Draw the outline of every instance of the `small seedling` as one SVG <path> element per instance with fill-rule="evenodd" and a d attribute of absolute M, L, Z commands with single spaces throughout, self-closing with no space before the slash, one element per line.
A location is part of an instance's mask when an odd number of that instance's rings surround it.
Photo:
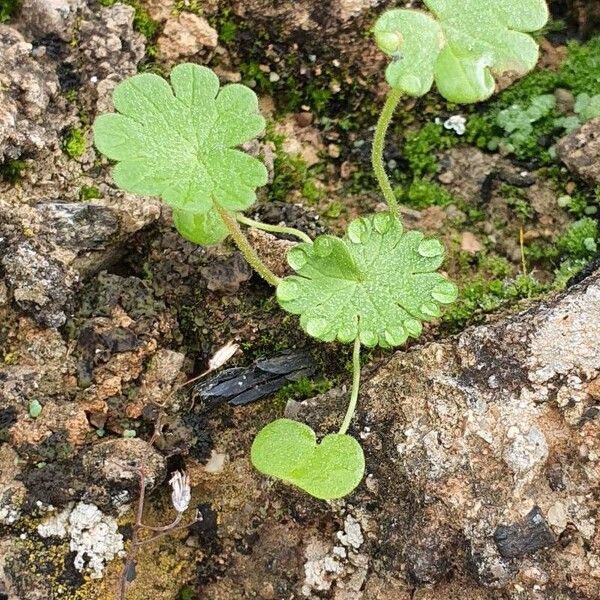
<path fill-rule="evenodd" d="M 468 103 L 484 100 L 495 91 L 494 77 L 508 71 L 524 74 L 536 64 L 539 47 L 527 33 L 542 28 L 548 17 L 544 0 L 423 0 L 431 12 L 398 9 L 384 13 L 373 28 L 378 46 L 392 58 L 385 75 L 391 89 L 376 126 L 372 149 L 372 165 L 389 211 L 352 220 L 343 239 L 325 234 L 313 240 L 297 229 L 262 224 L 242 215 L 256 200 L 256 189 L 267 183 L 267 172 L 261 161 L 236 148 L 261 133 L 265 126 L 255 94 L 243 85 L 233 84 L 220 88 L 217 76 L 207 68 L 190 63 L 173 68 L 169 82 L 153 74 L 136 75 L 118 85 L 113 94 L 116 112 L 99 116 L 94 126 L 96 148 L 117 162 L 112 174 L 116 185 L 132 193 L 161 196 L 172 208 L 175 226 L 184 237 L 199 244 L 215 244 L 230 236 L 258 274 L 277 289 L 277 299 L 284 310 L 300 316 L 300 325 L 308 335 L 327 342 L 353 343 L 353 382 L 348 409 L 338 432 L 326 435 L 319 443 L 313 429 L 294 420 L 278 419 L 261 430 L 252 445 L 251 458 L 257 470 L 297 486 L 317 498 L 328 500 L 348 495 L 361 481 L 365 464 L 361 445 L 347 434 L 359 395 L 361 346 L 391 348 L 421 334 L 422 322 L 440 317 L 442 305 L 454 302 L 458 288 L 437 271 L 445 258 L 443 244 L 416 231 L 405 231 L 400 220 L 397 200 L 383 165 L 384 137 L 402 95 L 420 96 L 428 92 L 435 81 L 439 93 L 451 102 Z M 288 263 L 296 273 L 281 280 L 260 259 L 241 230 L 240 225 L 295 235 L 302 241 L 288 252 Z"/>

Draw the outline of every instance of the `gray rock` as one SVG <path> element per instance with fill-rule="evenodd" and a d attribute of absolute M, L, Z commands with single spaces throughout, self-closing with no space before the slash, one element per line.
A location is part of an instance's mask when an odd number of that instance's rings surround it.
<path fill-rule="evenodd" d="M 16 159 L 24 153 L 59 147 L 59 132 L 73 120 L 74 114 L 59 94 L 59 82 L 52 64 L 43 56 L 34 55 L 33 48 L 18 31 L 0 23 L 0 164 L 7 159 Z"/>
<path fill-rule="evenodd" d="M 71 41 L 73 34 L 73 28 L 77 11 L 83 6 L 83 0 L 23 0 L 19 17 L 18 28 L 31 38 L 54 36 L 67 42 Z"/>
<path fill-rule="evenodd" d="M 582 178 L 586 179 L 595 185 L 600 184 L 600 117 L 589 121 L 573 132 L 560 140 L 556 146 L 556 150 L 559 157 L 573 173 Z"/>
<path fill-rule="evenodd" d="M 98 112 L 112 111 L 112 90 L 123 79 L 136 73 L 138 64 L 145 54 L 145 37 L 133 30 L 134 8 L 125 4 L 118 3 L 110 7 L 104 7 L 95 13 L 89 13 L 80 25 L 78 53 L 72 56 L 69 60 L 76 70 L 81 81 L 81 90 L 87 101 L 91 100 L 98 105 L 89 107 Z"/>
<path fill-rule="evenodd" d="M 65 267 L 59 260 L 39 252 L 31 242 L 26 241 L 9 249 L 4 255 L 1 262 L 5 272 L 6 281 L 17 305 L 23 310 L 32 314 L 38 322 L 49 327 L 60 327 L 65 323 L 67 316 L 67 305 L 70 298 L 70 289 L 77 280 L 77 274 Z"/>

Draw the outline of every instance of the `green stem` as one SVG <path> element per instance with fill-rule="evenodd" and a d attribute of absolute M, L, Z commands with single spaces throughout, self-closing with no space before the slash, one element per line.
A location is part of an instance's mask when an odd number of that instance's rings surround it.
<path fill-rule="evenodd" d="M 354 344 L 353 357 L 353 380 L 350 401 L 343 421 L 338 433 L 341 434 L 345 434 L 349 427 L 352 418 L 355 412 L 358 398 L 360 379 L 360 340 L 357 334 Z"/>
<path fill-rule="evenodd" d="M 267 224 L 251 219 L 238 213 L 236 217 L 239 222 L 243 224 L 251 227 L 269 232 L 287 234 L 292 235 L 307 243 L 312 243 L 311 238 L 303 232 L 295 228 L 290 227 Z"/>
<path fill-rule="evenodd" d="M 272 272 L 262 261 L 241 230 L 235 218 L 227 210 L 214 203 L 215 208 L 228 229 L 231 236 L 238 248 L 242 253 L 249 264 L 262 278 L 270 284 L 277 287 L 281 279 Z"/>
<path fill-rule="evenodd" d="M 379 117 L 375 131 L 372 149 L 372 166 L 379 185 L 382 191 L 386 202 L 392 214 L 398 217 L 398 204 L 384 167 L 383 155 L 386 133 L 390 124 L 393 114 L 399 102 L 402 95 L 402 90 L 392 88 L 386 100 L 385 104 Z"/>

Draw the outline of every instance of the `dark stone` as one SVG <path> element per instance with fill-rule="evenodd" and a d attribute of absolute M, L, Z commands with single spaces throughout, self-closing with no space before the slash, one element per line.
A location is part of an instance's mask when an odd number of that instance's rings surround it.
<path fill-rule="evenodd" d="M 532 186 L 536 181 L 536 176 L 528 172 L 524 172 L 520 171 L 518 172 L 501 169 L 498 173 L 498 176 L 500 180 L 516 187 L 524 188 Z"/>
<path fill-rule="evenodd" d="M 17 420 L 17 412 L 15 408 L 11 406 L 0 410 L 0 429 L 7 429 L 14 424 Z"/>
<path fill-rule="evenodd" d="M 590 421 L 597 419 L 600 415 L 600 406 L 595 405 L 588 408 L 583 414 L 580 419 L 578 423 L 580 426 Z"/>
<path fill-rule="evenodd" d="M 416 584 L 428 584 L 437 583 L 445 577 L 451 568 L 451 562 L 449 558 L 449 548 L 447 540 L 440 539 L 439 534 L 433 531 L 423 533 L 423 530 L 418 530 L 418 534 L 407 544 L 404 557 L 406 561 L 409 576 Z M 451 552 L 455 554 L 455 549 Z"/>
<path fill-rule="evenodd" d="M 225 370 L 214 377 L 195 386 L 192 391 L 195 402 L 205 410 L 209 410 L 225 402 L 233 406 L 244 405 L 270 395 L 277 391 L 287 384 L 313 374 L 315 370 L 314 360 L 310 354 L 302 351 L 287 351 L 277 356 L 267 359 L 259 359 L 247 367 L 238 367 Z"/>
<path fill-rule="evenodd" d="M 494 534 L 494 540 L 501 555 L 506 558 L 516 558 L 531 554 L 541 549 L 555 544 L 557 540 L 555 535 L 550 528 L 539 507 L 535 506 L 521 522 L 511 525 L 503 525 L 498 527 Z"/>

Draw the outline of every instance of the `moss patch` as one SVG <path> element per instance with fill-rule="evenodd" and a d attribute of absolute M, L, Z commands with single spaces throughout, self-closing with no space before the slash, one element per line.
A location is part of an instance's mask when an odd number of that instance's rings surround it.
<path fill-rule="evenodd" d="M 4 23 L 9 21 L 12 17 L 16 15 L 19 10 L 21 6 L 21 0 L 0 0 L 0 23 Z"/>
<path fill-rule="evenodd" d="M 72 158 L 79 158 L 84 154 L 86 147 L 86 140 L 84 130 L 80 128 L 74 128 L 69 130 L 63 141 L 63 147 L 68 156 Z"/>

